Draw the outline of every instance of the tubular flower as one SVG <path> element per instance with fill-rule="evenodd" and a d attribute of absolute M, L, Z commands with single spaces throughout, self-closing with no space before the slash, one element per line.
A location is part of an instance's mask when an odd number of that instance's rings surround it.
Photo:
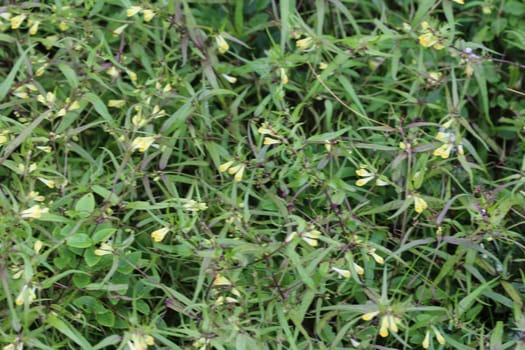
<path fill-rule="evenodd" d="M 346 278 L 350 278 L 351 274 L 351 272 L 349 270 L 341 269 L 334 267 L 332 267 L 332 270 L 336 272 L 339 276 L 339 278 L 343 278 L 342 277 Z"/>
<path fill-rule="evenodd" d="M 226 53 L 229 49 L 229 45 L 228 44 L 222 35 L 217 35 L 216 37 L 216 41 L 218 48 L 219 53 L 222 54 Z"/>
<path fill-rule="evenodd" d="M 125 24 L 120 26 L 114 30 L 113 31 L 113 36 L 117 37 L 117 36 L 121 35 L 128 25 L 129 24 Z"/>
<path fill-rule="evenodd" d="M 234 161 L 229 161 L 225 163 L 224 163 L 219 166 L 219 171 L 221 172 L 225 172 L 233 165 Z"/>
<path fill-rule="evenodd" d="M 23 14 L 12 17 L 10 20 L 11 25 L 11 29 L 18 29 L 27 17 L 27 15 Z"/>
<path fill-rule="evenodd" d="M 154 11 L 152 10 L 147 10 L 147 9 L 143 11 L 144 21 L 146 22 L 150 22 L 155 16 L 156 15 Z"/>
<path fill-rule="evenodd" d="M 307 38 L 300 39 L 296 41 L 296 45 L 300 50 L 304 51 L 310 48 L 313 44 L 313 39 L 310 37 L 305 37 Z"/>
<path fill-rule="evenodd" d="M 274 139 L 269 137 L 265 137 L 263 143 L 265 145 L 270 145 L 279 144 L 283 142 L 280 140 Z"/>
<path fill-rule="evenodd" d="M 212 284 L 215 287 L 220 287 L 231 286 L 232 284 L 228 279 L 220 274 L 217 274 Z"/>
<path fill-rule="evenodd" d="M 138 137 L 133 140 L 131 146 L 131 150 L 133 151 L 138 149 L 140 153 L 144 153 L 153 143 L 155 139 L 155 137 L 151 136 L 149 137 Z"/>
<path fill-rule="evenodd" d="M 272 127 L 268 123 L 264 122 L 257 130 L 259 134 L 264 135 L 270 135 L 275 136 L 276 134 Z"/>
<path fill-rule="evenodd" d="M 38 205 L 35 205 L 30 208 L 20 212 L 20 215 L 22 219 L 36 219 L 41 218 L 43 214 L 45 214 L 49 212 L 49 208 L 42 208 Z"/>
<path fill-rule="evenodd" d="M 422 347 L 425 349 L 428 349 L 430 344 L 430 332 L 427 330 L 425 334 L 425 335 L 424 339 L 422 343 Z"/>
<path fill-rule="evenodd" d="M 129 17 L 131 17 L 138 13 L 142 11 L 142 8 L 139 6 L 131 6 L 126 12 L 126 16 Z"/>
<path fill-rule="evenodd" d="M 237 78 L 226 74 L 222 74 L 223 78 L 227 80 L 229 83 L 234 84 L 237 82 Z"/>
<path fill-rule="evenodd" d="M 318 238 L 321 236 L 321 232 L 315 229 L 311 229 L 311 230 L 302 234 L 301 233 L 301 238 L 309 245 L 313 247 L 317 247 L 318 245 Z"/>
<path fill-rule="evenodd" d="M 369 312 L 364 314 L 361 318 L 366 321 L 372 320 L 375 317 L 379 314 L 379 311 L 372 311 L 374 312 Z"/>
<path fill-rule="evenodd" d="M 412 197 L 414 198 L 414 203 L 415 211 L 418 213 L 422 213 L 428 206 L 427 202 L 421 197 L 417 195 L 416 195 Z"/>
<path fill-rule="evenodd" d="M 110 244 L 109 244 L 105 242 L 103 243 L 101 243 L 100 247 L 94 251 L 94 254 L 98 256 L 100 256 L 109 255 L 113 253 L 113 249 Z"/>
<path fill-rule="evenodd" d="M 368 254 L 373 257 L 375 261 L 379 264 L 383 264 L 384 263 L 384 259 L 382 257 L 375 253 L 376 249 L 375 248 L 371 248 L 368 250 Z"/>
<path fill-rule="evenodd" d="M 39 180 L 45 184 L 48 188 L 53 189 L 55 186 L 55 182 L 53 180 L 49 180 L 41 177 L 38 177 Z"/>
<path fill-rule="evenodd" d="M 34 21 L 31 25 L 29 32 L 30 35 L 34 35 L 37 34 L 40 22 L 41 21 Z"/>
<path fill-rule="evenodd" d="M 160 242 L 164 239 L 166 235 L 169 231 L 170 230 L 168 227 L 164 227 L 164 228 L 159 229 L 152 232 L 151 235 L 151 236 L 155 242 Z"/>
<path fill-rule="evenodd" d="M 283 85 L 284 85 L 288 84 L 289 80 L 285 70 L 284 68 L 280 68 L 279 70 L 280 76 L 281 81 Z"/>

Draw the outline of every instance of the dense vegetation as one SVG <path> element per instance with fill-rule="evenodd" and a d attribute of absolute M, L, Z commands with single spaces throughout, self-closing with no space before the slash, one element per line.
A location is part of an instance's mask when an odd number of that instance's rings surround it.
<path fill-rule="evenodd" d="M 525 4 L 519 0 L 403 0 L 381 1 L 324 0 L 146 1 L 112 0 L 18 2 L 5 1 L 0 12 L 0 343 L 4 350 L 46 349 L 525 349 L 525 187 L 524 134 Z"/>

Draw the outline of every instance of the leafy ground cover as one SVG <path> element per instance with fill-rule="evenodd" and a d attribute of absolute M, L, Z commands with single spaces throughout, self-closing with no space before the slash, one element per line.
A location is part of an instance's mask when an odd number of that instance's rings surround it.
<path fill-rule="evenodd" d="M 0 343 L 5 349 L 525 349 L 524 274 L 525 163 L 524 158 L 525 103 L 523 88 L 525 36 L 525 3 L 517 0 L 276 1 L 264 0 L 206 1 L 162 1 L 93 0 L 81 1 L 4 2 L 0 10 L 0 325 Z"/>

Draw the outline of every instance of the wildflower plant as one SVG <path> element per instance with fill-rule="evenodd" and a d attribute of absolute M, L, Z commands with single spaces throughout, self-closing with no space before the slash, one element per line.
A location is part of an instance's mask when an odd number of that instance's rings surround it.
<path fill-rule="evenodd" d="M 361 1 L 272 2 L 243 0 L 230 2 L 158 1 L 38 3 L 29 7 L 11 2 L 0 9 L 0 270 L 0 344 L 1 348 L 142 349 L 431 349 L 524 348 L 523 215 L 525 204 L 523 61 L 525 30 L 522 19 L 525 9 L 520 1 Z"/>

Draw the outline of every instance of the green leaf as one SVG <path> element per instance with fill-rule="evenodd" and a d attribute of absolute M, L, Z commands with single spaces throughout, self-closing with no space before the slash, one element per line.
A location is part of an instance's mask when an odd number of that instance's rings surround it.
<path fill-rule="evenodd" d="M 87 194 L 81 197 L 77 202 L 75 206 L 75 211 L 77 211 L 78 212 L 80 217 L 83 218 L 88 217 L 93 211 L 95 207 L 95 199 L 93 193 L 87 193 Z"/>
<path fill-rule="evenodd" d="M 56 329 L 77 344 L 83 349 L 92 349 L 91 345 L 76 329 L 76 328 L 66 321 L 62 320 L 57 316 L 55 314 L 51 313 L 44 322 Z"/>
<path fill-rule="evenodd" d="M 76 233 L 70 237 L 66 240 L 66 244 L 71 247 L 78 248 L 87 248 L 92 246 L 93 245 L 93 241 L 91 239 L 87 234 L 83 233 Z"/>

